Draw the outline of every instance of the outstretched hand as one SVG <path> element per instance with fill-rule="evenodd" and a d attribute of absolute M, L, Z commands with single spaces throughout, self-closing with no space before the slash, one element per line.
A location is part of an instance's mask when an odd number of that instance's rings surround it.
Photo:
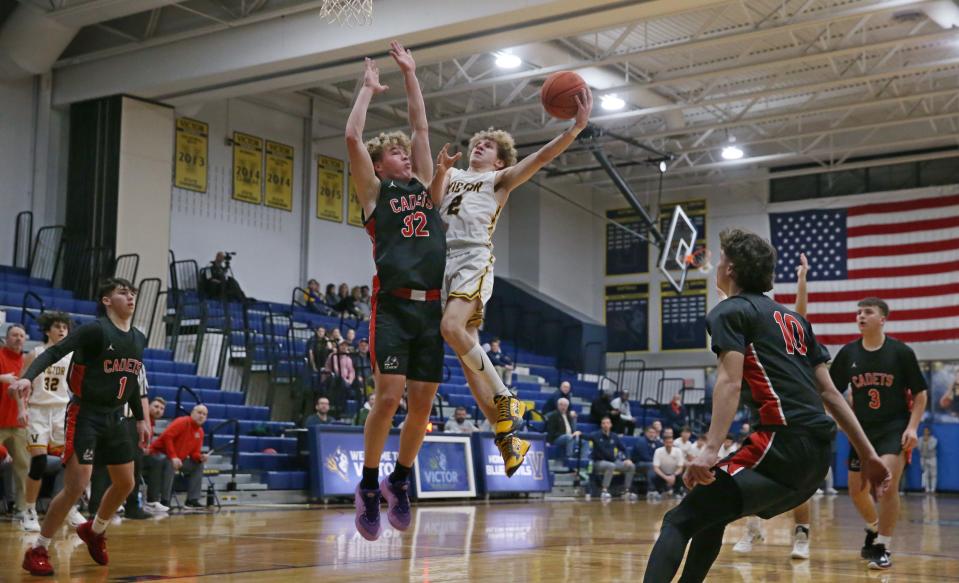
<path fill-rule="evenodd" d="M 458 152 L 450 156 L 448 153 L 449 143 L 446 143 L 437 155 L 436 162 L 437 170 L 441 169 L 444 171 L 448 170 L 454 166 L 459 161 L 462 156 L 462 152 Z"/>
<path fill-rule="evenodd" d="M 393 40 L 390 44 L 390 48 L 389 53 L 404 74 L 414 73 L 416 66 L 415 62 L 409 49 L 405 49 L 399 41 Z"/>
<path fill-rule="evenodd" d="M 587 126 L 592 109 L 593 101 L 592 94 L 587 86 L 584 90 L 575 96 L 577 107 L 577 111 L 574 123 L 574 127 L 581 130 Z"/>
<path fill-rule="evenodd" d="M 373 59 L 367 58 L 365 59 L 364 82 L 364 86 L 370 88 L 374 95 L 384 92 L 389 89 L 387 85 L 382 85 L 379 81 L 379 72 L 378 67 Z"/>
<path fill-rule="evenodd" d="M 808 260 L 805 254 L 801 252 L 800 257 L 800 264 L 796 268 L 796 272 L 798 280 L 805 280 L 809 269 L 809 265 Z"/>

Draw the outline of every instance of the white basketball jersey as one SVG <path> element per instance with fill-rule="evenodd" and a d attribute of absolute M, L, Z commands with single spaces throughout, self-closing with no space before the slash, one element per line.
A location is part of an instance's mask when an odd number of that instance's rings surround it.
<path fill-rule="evenodd" d="M 28 405 L 66 405 L 70 399 L 70 392 L 67 379 L 72 357 L 72 352 L 38 375 L 33 382 L 33 390 Z M 33 349 L 34 357 L 39 356 L 46 348 L 41 345 Z"/>
<path fill-rule="evenodd" d="M 441 215 L 446 227 L 446 236 L 448 247 L 452 249 L 474 246 L 484 246 L 492 248 L 492 237 L 501 207 L 497 204 L 494 189 L 497 171 L 475 172 L 453 168 L 449 170 L 448 187 L 441 208 Z"/>

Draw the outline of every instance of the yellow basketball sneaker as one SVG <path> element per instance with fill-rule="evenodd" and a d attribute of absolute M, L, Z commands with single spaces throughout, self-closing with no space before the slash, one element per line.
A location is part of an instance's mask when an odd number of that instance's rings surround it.
<path fill-rule="evenodd" d="M 519 430 L 522 426 L 523 422 L 523 417 L 526 411 L 526 407 L 524 403 L 512 396 L 502 395 L 498 395 L 494 397 L 494 405 L 497 411 L 497 417 L 495 427 L 495 434 L 498 439 Z"/>
<path fill-rule="evenodd" d="M 511 477 L 521 466 L 530 447 L 530 443 L 509 433 L 508 435 L 496 438 L 495 442 L 501 453 L 504 460 L 506 476 Z"/>

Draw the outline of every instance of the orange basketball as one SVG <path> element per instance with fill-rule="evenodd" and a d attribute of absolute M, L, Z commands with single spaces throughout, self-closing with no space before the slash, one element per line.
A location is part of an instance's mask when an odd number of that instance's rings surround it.
<path fill-rule="evenodd" d="M 578 109 L 575 96 L 584 89 L 588 90 L 588 86 L 581 76 L 572 71 L 559 71 L 548 76 L 541 89 L 541 100 L 544 108 L 550 116 L 560 119 L 572 119 L 576 114 Z"/>

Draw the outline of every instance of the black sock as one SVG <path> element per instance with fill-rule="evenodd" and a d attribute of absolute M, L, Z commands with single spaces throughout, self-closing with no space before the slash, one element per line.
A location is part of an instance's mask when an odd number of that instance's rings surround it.
<path fill-rule="evenodd" d="M 361 489 L 371 490 L 378 488 L 379 467 L 369 468 L 365 466 L 363 468 L 362 479 L 360 485 Z"/>
<path fill-rule="evenodd" d="M 398 462 L 389 478 L 390 484 L 395 484 L 407 480 L 410 473 L 411 468 L 403 465 Z"/>

